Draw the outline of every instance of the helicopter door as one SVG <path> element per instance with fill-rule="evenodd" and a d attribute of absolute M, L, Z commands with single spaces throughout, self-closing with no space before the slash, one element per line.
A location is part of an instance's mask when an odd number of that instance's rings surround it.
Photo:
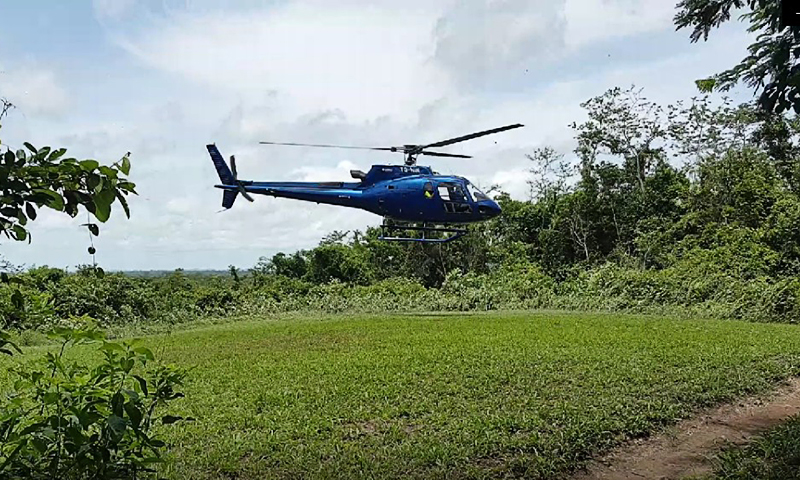
<path fill-rule="evenodd" d="M 468 214 L 472 212 L 472 208 L 465 193 L 463 188 L 459 185 L 450 183 L 443 183 L 438 185 L 439 196 L 442 198 L 445 210 L 449 213 L 463 213 Z"/>

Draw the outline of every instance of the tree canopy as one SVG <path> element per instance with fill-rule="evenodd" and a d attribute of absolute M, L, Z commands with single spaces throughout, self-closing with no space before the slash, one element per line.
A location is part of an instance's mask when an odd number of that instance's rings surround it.
<path fill-rule="evenodd" d="M 709 78 L 696 81 L 698 86 L 704 92 L 715 90 L 727 91 L 741 81 L 760 95 L 759 104 L 768 111 L 782 112 L 791 109 L 800 114 L 800 66 L 797 61 L 800 56 L 800 27 L 783 25 L 781 14 L 781 2 L 774 0 L 682 0 L 677 6 L 678 11 L 674 18 L 677 29 L 691 28 L 690 40 L 694 43 L 702 39 L 707 40 L 711 31 L 731 19 L 736 10 L 743 11 L 741 18 L 749 23 L 748 31 L 758 34 L 755 42 L 748 47 L 748 55 L 738 64 Z"/>

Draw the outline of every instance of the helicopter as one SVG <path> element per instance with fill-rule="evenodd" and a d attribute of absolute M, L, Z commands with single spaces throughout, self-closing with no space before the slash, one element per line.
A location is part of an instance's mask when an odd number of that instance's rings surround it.
<path fill-rule="evenodd" d="M 396 152 L 406 155 L 404 165 L 373 165 L 369 171 L 350 170 L 351 177 L 357 182 L 266 182 L 238 179 L 235 156 L 230 155 L 230 169 L 215 144 L 208 144 L 207 148 L 221 182 L 214 187 L 224 190 L 222 204 L 224 209 L 231 209 L 239 193 L 248 201 L 253 202 L 252 194 L 257 194 L 362 209 L 383 217 L 379 240 L 431 243 L 441 243 L 453 241 L 468 234 L 463 225 L 491 219 L 501 214 L 501 207 L 464 177 L 438 174 L 428 166 L 417 165 L 417 156 L 457 158 L 473 158 L 469 156 L 427 150 L 521 127 L 521 124 L 514 124 L 423 145 L 407 145 L 391 147 L 367 147 L 317 144 L 258 142 L 265 145 L 355 149 Z M 397 232 L 420 232 L 417 236 L 400 236 Z"/>

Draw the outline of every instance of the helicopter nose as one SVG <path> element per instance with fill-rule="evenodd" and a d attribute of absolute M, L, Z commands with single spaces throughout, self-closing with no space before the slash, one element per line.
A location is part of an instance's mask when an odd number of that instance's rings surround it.
<path fill-rule="evenodd" d="M 480 202 L 478 209 L 479 214 L 484 217 L 488 218 L 492 218 L 500 215 L 501 211 L 501 207 L 495 202 L 491 200 L 487 200 Z"/>

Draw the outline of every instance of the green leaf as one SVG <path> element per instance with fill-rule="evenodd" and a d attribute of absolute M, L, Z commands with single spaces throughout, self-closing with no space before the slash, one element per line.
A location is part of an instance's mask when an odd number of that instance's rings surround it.
<path fill-rule="evenodd" d="M 27 142 L 24 142 L 23 145 L 29 150 L 33 153 L 36 154 L 38 151 L 33 145 Z"/>
<path fill-rule="evenodd" d="M 14 234 L 15 239 L 19 241 L 24 241 L 28 236 L 28 234 L 24 227 L 20 225 L 15 225 L 11 228 Z"/>
<path fill-rule="evenodd" d="M 55 161 L 66 153 L 66 149 L 64 148 L 60 148 L 50 153 L 50 154 L 47 160 L 51 162 Z"/>
<path fill-rule="evenodd" d="M 131 402 L 126 402 L 124 406 L 126 412 L 133 426 L 138 428 L 141 423 L 143 417 L 142 413 L 136 405 Z"/>
<path fill-rule="evenodd" d="M 51 152 L 51 148 L 49 146 L 45 146 L 37 152 L 36 156 L 37 160 L 44 161 L 50 153 Z"/>
<path fill-rule="evenodd" d="M 122 417 L 115 414 L 113 414 L 108 417 L 107 424 L 116 434 L 120 435 L 125 431 L 127 427 L 127 423 Z"/>
<path fill-rule="evenodd" d="M 112 352 L 114 351 L 125 352 L 125 348 L 121 345 L 117 343 L 113 342 L 104 342 L 102 346 L 100 348 L 101 350 L 106 351 Z"/>
<path fill-rule="evenodd" d="M 36 211 L 34 207 L 31 203 L 26 203 L 26 204 L 25 208 L 28 216 L 31 220 L 35 220 L 37 215 Z"/>
<path fill-rule="evenodd" d="M 112 179 L 116 179 L 117 178 L 117 174 L 115 170 L 109 167 L 105 166 L 100 166 L 99 169 L 100 173 Z"/>
<path fill-rule="evenodd" d="M 38 437 L 31 438 L 31 442 L 34 447 L 38 452 L 42 454 L 46 452 L 48 448 L 48 444 L 42 439 Z"/>
<path fill-rule="evenodd" d="M 127 155 L 122 158 L 122 162 L 120 168 L 120 172 L 121 170 L 123 174 L 128 175 L 129 175 L 130 169 L 130 161 Z"/>
<path fill-rule="evenodd" d="M 112 411 L 114 415 L 121 417 L 123 414 L 124 409 L 123 406 L 124 402 L 124 398 L 121 393 L 117 392 L 112 396 L 111 403 Z"/>
<path fill-rule="evenodd" d="M 95 236 L 99 236 L 99 228 L 97 224 L 91 223 L 89 224 L 87 224 L 87 226 L 90 232 Z"/>
<path fill-rule="evenodd" d="M 86 181 L 88 190 L 92 191 L 96 191 L 99 186 L 101 186 L 101 178 L 98 174 L 90 173 L 87 177 Z"/>
<path fill-rule="evenodd" d="M 154 356 L 151 350 L 145 347 L 138 347 L 134 349 L 134 352 L 144 356 L 148 360 L 153 361 L 155 357 Z"/>
<path fill-rule="evenodd" d="M 90 172 L 98 168 L 100 163 L 94 160 L 84 160 L 79 162 L 79 164 L 84 171 Z"/>
<path fill-rule="evenodd" d="M 95 210 L 94 215 L 101 222 L 106 222 L 109 218 L 111 210 L 111 205 L 115 197 L 114 189 L 106 187 L 94 197 Z"/>
<path fill-rule="evenodd" d="M 128 358 L 124 358 L 120 360 L 120 365 L 123 370 L 127 373 L 131 371 L 135 365 L 135 361 L 132 359 Z"/>
<path fill-rule="evenodd" d="M 118 188 L 128 191 L 132 193 L 135 193 L 134 189 L 136 185 L 132 182 L 126 181 L 120 181 L 117 185 Z"/>
<path fill-rule="evenodd" d="M 712 93 L 716 85 L 716 80 L 713 78 L 707 78 L 705 79 L 701 79 L 695 81 L 697 87 L 700 92 L 705 93 Z"/>
<path fill-rule="evenodd" d="M 124 197 L 119 191 L 115 191 L 116 198 L 118 199 L 122 206 L 127 218 L 130 218 L 130 210 L 127 201 Z"/>
<path fill-rule="evenodd" d="M 11 299 L 13 305 L 16 309 L 21 310 L 23 309 L 25 305 L 24 298 L 22 294 L 19 290 L 15 290 L 12 294 Z"/>
<path fill-rule="evenodd" d="M 133 375 L 133 376 L 138 382 L 142 392 L 145 396 L 149 396 L 147 385 L 147 381 L 142 377 L 138 375 Z"/>
<path fill-rule="evenodd" d="M 64 207 L 64 203 L 63 198 L 59 193 L 48 189 L 34 189 L 33 192 L 35 194 L 40 194 L 48 199 L 43 203 L 47 206 L 51 208 L 59 211 L 63 211 Z"/>
<path fill-rule="evenodd" d="M 162 424 L 166 425 L 175 423 L 183 419 L 184 418 L 180 416 L 166 415 L 162 417 Z"/>
<path fill-rule="evenodd" d="M 57 392 L 46 392 L 42 398 L 42 400 L 45 405 L 57 403 L 59 396 Z"/>
<path fill-rule="evenodd" d="M 97 201 L 94 205 L 94 214 L 98 221 L 105 222 L 109 219 L 110 215 L 110 204 L 104 203 Z"/>
<path fill-rule="evenodd" d="M 161 458 L 157 457 L 146 457 L 141 460 L 142 465 L 143 464 L 150 464 L 165 463 L 165 460 Z"/>

